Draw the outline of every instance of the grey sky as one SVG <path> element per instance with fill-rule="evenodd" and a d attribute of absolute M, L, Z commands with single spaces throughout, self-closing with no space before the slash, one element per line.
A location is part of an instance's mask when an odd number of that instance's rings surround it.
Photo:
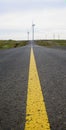
<path fill-rule="evenodd" d="M 42 9 L 55 8 L 59 8 L 57 9 L 61 8 L 65 8 L 66 6 L 66 4 L 64 0 L 23 0 L 25 1 L 19 0 L 0 0 L 0 13 L 4 12 L 5 14 L 8 10 L 9 12 L 14 11 L 27 11 L 34 10 L 34 9 L 36 10 L 39 9 L 37 10 Z"/>
<path fill-rule="evenodd" d="M 66 1 L 64 0 L 23 0 L 0 0 L 0 39 L 7 39 L 11 38 L 16 39 L 27 39 L 27 31 L 30 31 L 30 39 L 31 37 L 31 28 L 32 20 L 36 25 L 35 30 L 36 36 L 35 34 L 35 38 L 42 38 L 46 37 L 44 36 L 45 32 L 46 34 L 50 32 L 51 33 L 60 33 L 61 36 L 61 32 L 64 36 L 65 39 L 66 31 Z M 50 35 L 49 36 L 50 38 Z"/>

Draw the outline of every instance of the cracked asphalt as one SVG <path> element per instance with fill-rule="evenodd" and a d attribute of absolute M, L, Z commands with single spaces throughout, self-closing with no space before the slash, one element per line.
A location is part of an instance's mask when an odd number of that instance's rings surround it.
<path fill-rule="evenodd" d="M 25 123 L 26 109 L 27 92 L 28 80 L 29 71 L 30 55 L 30 50 L 31 46 L 30 44 L 24 47 L 17 48 L 4 50 L 0 50 L 0 130 L 24 130 Z M 65 130 L 66 128 L 66 86 L 66 50 L 49 48 L 38 46 L 34 44 L 33 47 L 36 63 L 40 81 L 42 89 L 43 96 L 45 100 L 46 107 L 51 128 L 51 130 Z"/>

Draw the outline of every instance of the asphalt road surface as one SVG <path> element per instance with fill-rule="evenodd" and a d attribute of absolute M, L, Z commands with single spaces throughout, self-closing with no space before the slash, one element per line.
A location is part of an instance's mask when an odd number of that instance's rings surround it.
<path fill-rule="evenodd" d="M 31 46 L 30 44 L 24 47 L 4 50 L 0 50 L 0 130 L 24 130 L 26 113 L 26 108 L 27 94 L 28 78 L 29 72 L 30 54 Z M 34 51 L 35 59 L 37 67 L 39 77 L 41 85 L 43 96 L 45 101 L 46 107 L 47 112 L 51 128 L 51 130 L 66 130 L 66 50 L 49 48 L 37 46 L 38 45 L 32 45 Z"/>

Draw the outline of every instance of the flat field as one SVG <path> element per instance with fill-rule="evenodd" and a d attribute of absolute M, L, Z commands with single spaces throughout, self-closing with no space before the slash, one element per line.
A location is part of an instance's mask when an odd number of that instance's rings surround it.
<path fill-rule="evenodd" d="M 0 49 L 4 49 L 13 48 L 19 47 L 27 45 L 27 41 L 22 41 L 10 40 L 0 40 Z"/>
<path fill-rule="evenodd" d="M 59 47 L 66 48 L 66 40 L 37 40 L 34 42 L 38 45 L 49 47 Z"/>

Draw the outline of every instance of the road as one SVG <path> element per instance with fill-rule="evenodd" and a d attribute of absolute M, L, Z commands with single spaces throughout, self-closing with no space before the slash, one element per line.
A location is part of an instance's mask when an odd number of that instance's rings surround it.
<path fill-rule="evenodd" d="M 0 130 L 24 130 L 26 119 L 26 111 L 27 99 L 28 81 L 29 70 L 30 56 L 31 45 L 30 44 L 24 47 L 4 50 L 0 50 Z M 41 86 L 41 88 L 44 100 L 45 100 L 46 108 L 47 113 L 50 125 L 50 129 L 53 130 L 65 130 L 66 122 L 65 123 L 66 115 L 65 117 L 66 111 L 66 50 L 49 48 L 43 47 L 38 46 L 34 44 L 32 47 L 34 52 L 35 60 L 37 68 Z"/>

